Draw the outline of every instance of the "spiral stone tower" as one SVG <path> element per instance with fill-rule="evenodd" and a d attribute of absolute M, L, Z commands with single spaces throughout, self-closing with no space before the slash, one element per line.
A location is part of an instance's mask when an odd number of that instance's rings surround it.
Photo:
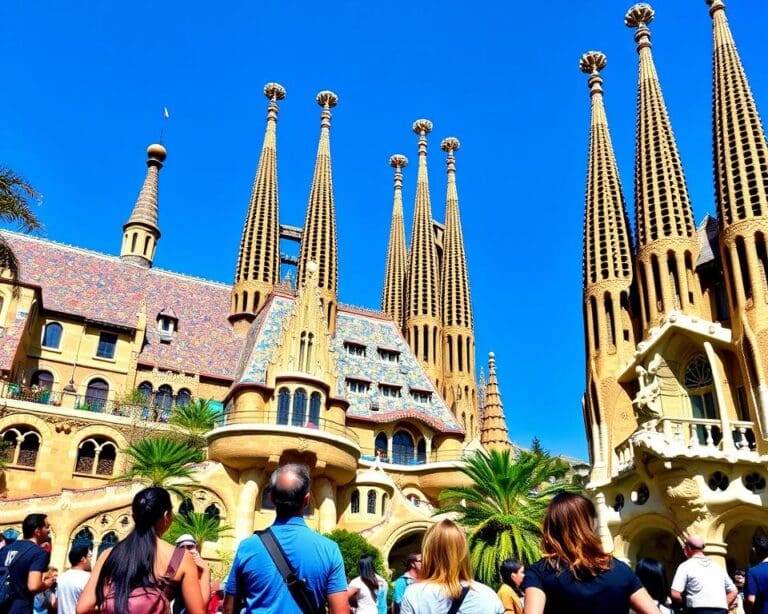
<path fill-rule="evenodd" d="M 403 169 L 408 165 L 408 159 L 403 155 L 396 154 L 390 158 L 389 163 L 394 169 L 394 200 L 387 255 L 381 309 L 385 313 L 391 317 L 402 329 L 404 312 L 405 292 L 407 284 L 407 254 L 405 237 L 402 191 Z"/>

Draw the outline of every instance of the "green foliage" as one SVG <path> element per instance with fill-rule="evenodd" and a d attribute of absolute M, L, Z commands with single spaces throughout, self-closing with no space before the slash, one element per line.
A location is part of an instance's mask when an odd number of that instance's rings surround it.
<path fill-rule="evenodd" d="M 31 200 L 40 199 L 39 195 L 31 184 L 7 167 L 0 166 L 0 220 L 6 223 L 15 224 L 24 232 L 33 232 L 41 229 L 42 225 L 31 208 Z M 4 237 L 0 236 L 0 271 L 9 271 L 14 288 L 14 293 L 19 293 L 17 284 L 20 271 L 18 259 Z"/>
<path fill-rule="evenodd" d="M 119 401 L 125 405 L 142 407 L 147 405 L 148 400 L 146 394 L 141 391 L 137 389 L 133 389 L 124 393 Z"/>
<path fill-rule="evenodd" d="M 204 513 L 192 512 L 187 514 L 177 514 L 164 536 L 164 540 L 174 543 L 178 537 L 184 534 L 191 534 L 194 538 L 197 544 L 198 550 L 201 550 L 203 542 L 207 541 L 216 542 L 221 537 L 233 528 L 226 525 L 221 525 L 220 519 L 215 517 L 211 517 Z"/>
<path fill-rule="evenodd" d="M 128 472 L 115 478 L 114 481 L 133 480 L 138 480 L 149 486 L 161 486 L 185 498 L 184 489 L 195 486 L 195 482 L 189 481 L 195 471 L 190 465 L 201 460 L 199 451 L 184 443 L 167 437 L 156 437 L 143 439 L 123 450 L 131 460 Z"/>
<path fill-rule="evenodd" d="M 509 450 L 499 451 L 480 451 L 467 458 L 462 470 L 473 482 L 472 486 L 448 488 L 440 494 L 440 500 L 448 503 L 439 512 L 456 512 L 459 523 L 468 529 L 471 561 L 477 580 L 492 586 L 498 585 L 498 566 L 506 558 L 517 558 L 527 565 L 540 558 L 541 527 L 548 504 L 555 495 L 563 490 L 573 492 L 579 489 L 561 481 L 568 474 L 569 466 L 560 459 L 530 452 L 520 452 L 516 458 Z"/>
<path fill-rule="evenodd" d="M 531 448 L 530 452 L 534 454 L 538 454 L 544 456 L 549 456 L 549 454 L 543 447 L 540 440 L 537 436 L 534 436 L 531 443 Z"/>
<path fill-rule="evenodd" d="M 175 406 L 170 417 L 170 423 L 179 428 L 182 434 L 182 440 L 189 445 L 201 451 L 206 447 L 207 443 L 203 435 L 215 427 L 216 421 L 220 414 L 212 408 L 209 400 L 198 399 L 183 406 Z"/>
<path fill-rule="evenodd" d="M 359 534 L 340 529 L 336 529 L 330 533 L 326 534 L 326 536 L 336 542 L 341 552 L 346 572 L 348 577 L 351 578 L 358 576 L 358 561 L 363 555 L 368 554 L 374 556 L 374 565 L 378 574 L 385 578 L 389 575 L 383 560 L 381 552 L 374 546 L 369 543 L 364 537 Z"/>

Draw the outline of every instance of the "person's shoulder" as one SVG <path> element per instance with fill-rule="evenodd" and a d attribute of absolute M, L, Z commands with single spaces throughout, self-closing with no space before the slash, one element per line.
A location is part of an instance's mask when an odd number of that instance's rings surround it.
<path fill-rule="evenodd" d="M 489 598 L 494 600 L 498 598 L 497 592 L 493 590 L 490 586 L 477 581 L 473 581 L 470 586 L 470 590 L 475 591 Z M 501 586 L 507 586 L 506 584 Z"/>
<path fill-rule="evenodd" d="M 630 566 L 625 562 L 614 557 L 612 557 L 611 562 L 611 571 L 618 574 L 627 575 L 634 575 L 634 572 Z"/>

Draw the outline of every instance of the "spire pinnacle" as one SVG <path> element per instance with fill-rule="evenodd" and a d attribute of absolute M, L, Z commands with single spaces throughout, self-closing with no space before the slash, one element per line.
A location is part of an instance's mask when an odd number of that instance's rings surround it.
<path fill-rule="evenodd" d="M 316 101 L 322 107 L 321 118 L 321 132 L 300 251 L 296 283 L 300 286 L 306 283 L 308 262 L 313 261 L 317 264 L 317 286 L 325 311 L 325 315 L 331 332 L 335 331 L 335 317 L 337 300 L 338 266 L 335 211 L 330 146 L 331 109 L 337 105 L 338 95 L 325 89 L 317 94 Z"/>
<path fill-rule="evenodd" d="M 481 444 L 487 449 L 497 449 L 502 450 L 510 448 L 509 437 L 497 376 L 494 352 L 490 352 L 488 356 L 488 378 L 485 395 L 484 414 L 481 430 Z"/>
<path fill-rule="evenodd" d="M 382 300 L 382 312 L 389 314 L 401 329 L 403 326 L 403 321 L 407 266 L 407 253 L 406 249 L 402 197 L 402 171 L 408 164 L 407 156 L 396 154 L 389 158 L 389 164 L 394 170 L 394 199 L 385 272 Z"/>

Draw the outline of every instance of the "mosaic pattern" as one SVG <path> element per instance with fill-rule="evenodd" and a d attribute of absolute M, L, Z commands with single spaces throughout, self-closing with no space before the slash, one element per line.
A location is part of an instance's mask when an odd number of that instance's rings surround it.
<path fill-rule="evenodd" d="M 41 286 L 43 308 L 107 323 L 136 328 L 142 302 L 146 303 L 147 322 L 146 342 L 139 357 L 140 362 L 183 371 L 233 378 L 242 343 L 233 332 L 227 320 L 230 301 L 230 286 L 156 269 L 147 269 L 123 262 L 119 258 L 6 231 L 2 233 L 20 260 L 22 281 Z M 157 315 L 171 308 L 178 318 L 178 327 L 169 343 L 161 342 L 157 325 Z M 6 341 L 11 335 L 7 329 L 0 356 L 8 364 Z M 10 352 L 15 353 L 15 344 Z"/>
<path fill-rule="evenodd" d="M 274 294 L 251 326 L 241 358 L 241 363 L 238 367 L 238 376 L 235 381 L 254 383 L 265 383 L 267 363 L 273 357 L 284 326 L 287 325 L 294 303 L 292 299 Z"/>

